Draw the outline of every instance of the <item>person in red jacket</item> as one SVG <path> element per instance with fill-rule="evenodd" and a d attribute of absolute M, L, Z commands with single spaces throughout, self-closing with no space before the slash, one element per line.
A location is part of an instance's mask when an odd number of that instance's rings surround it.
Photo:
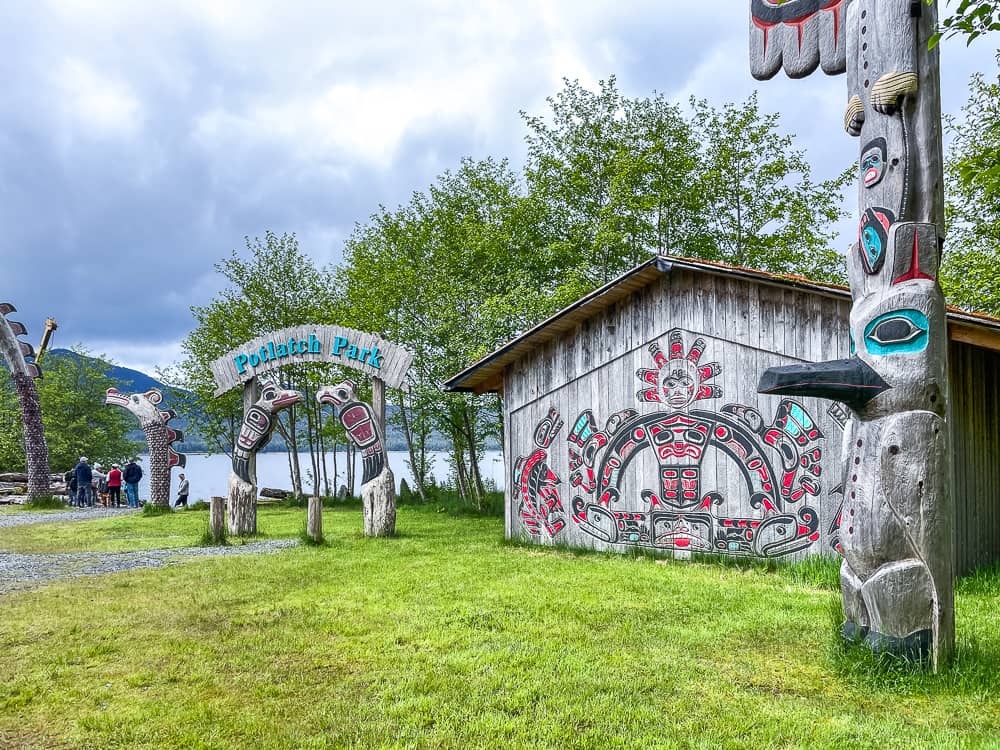
<path fill-rule="evenodd" d="M 112 464 L 112 467 L 107 476 L 107 483 L 108 491 L 110 496 L 109 503 L 114 502 L 115 507 L 121 507 L 121 501 L 122 474 L 118 464 Z"/>

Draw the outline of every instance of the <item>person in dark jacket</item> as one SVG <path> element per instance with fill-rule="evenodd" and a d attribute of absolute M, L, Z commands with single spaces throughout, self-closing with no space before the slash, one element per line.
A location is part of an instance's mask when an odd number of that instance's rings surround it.
<path fill-rule="evenodd" d="M 81 507 L 88 506 L 93 506 L 94 500 L 91 490 L 91 483 L 93 478 L 93 474 L 91 468 L 88 464 L 88 457 L 82 456 L 74 470 L 77 486 L 77 505 Z"/>
<path fill-rule="evenodd" d="M 138 497 L 138 485 L 143 475 L 142 469 L 138 465 L 134 457 L 126 466 L 123 473 L 123 480 L 125 484 L 125 492 L 129 507 L 136 508 L 139 506 Z"/>
<path fill-rule="evenodd" d="M 75 474 L 75 467 L 67 471 L 64 476 L 64 480 L 66 485 L 66 495 L 68 499 L 68 504 L 72 507 L 76 505 L 77 485 Z"/>

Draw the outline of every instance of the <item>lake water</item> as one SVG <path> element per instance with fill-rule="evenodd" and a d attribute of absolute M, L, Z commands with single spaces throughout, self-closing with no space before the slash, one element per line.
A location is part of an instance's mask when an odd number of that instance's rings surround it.
<path fill-rule="evenodd" d="M 231 468 L 230 458 L 223 454 L 186 454 L 186 468 L 172 471 L 171 503 L 175 502 L 179 474 L 182 470 L 190 484 L 190 502 L 214 496 L 226 496 Z M 287 456 L 283 451 L 257 454 L 257 486 L 290 490 L 292 486 L 289 472 Z M 480 470 L 484 480 L 492 480 L 498 489 L 504 489 L 504 473 L 502 455 L 499 451 L 486 451 L 480 460 Z M 390 466 L 396 479 L 398 490 L 399 482 L 404 479 L 413 487 L 412 476 L 407 466 L 408 454 L 404 451 L 388 452 Z M 429 452 L 433 459 L 432 474 L 439 483 L 448 479 L 449 467 L 446 452 Z M 345 453 L 338 451 L 338 479 L 334 484 L 332 454 L 327 454 L 327 471 L 334 489 L 346 483 Z M 149 472 L 148 456 L 142 456 L 139 461 L 145 475 L 140 483 L 140 498 L 149 498 L 148 476 Z M 300 466 L 303 473 L 303 490 L 309 495 L 312 490 L 312 482 L 306 480 L 306 472 L 311 466 L 308 453 L 300 453 Z M 358 459 L 355 492 L 360 492 L 361 463 Z"/>

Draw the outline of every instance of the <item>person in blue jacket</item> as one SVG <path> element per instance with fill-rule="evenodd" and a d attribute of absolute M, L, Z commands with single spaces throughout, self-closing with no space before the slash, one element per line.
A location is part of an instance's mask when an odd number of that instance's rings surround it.
<path fill-rule="evenodd" d="M 125 483 L 125 491 L 129 507 L 135 508 L 139 507 L 138 492 L 138 485 L 143 475 L 142 469 L 138 465 L 134 457 L 126 466 L 123 473 L 123 480 Z"/>
<path fill-rule="evenodd" d="M 93 477 L 92 471 L 86 456 L 81 456 L 79 462 L 74 470 L 77 486 L 77 505 L 81 507 L 88 506 L 92 507 L 94 503 L 93 495 L 91 491 L 91 484 Z"/>

